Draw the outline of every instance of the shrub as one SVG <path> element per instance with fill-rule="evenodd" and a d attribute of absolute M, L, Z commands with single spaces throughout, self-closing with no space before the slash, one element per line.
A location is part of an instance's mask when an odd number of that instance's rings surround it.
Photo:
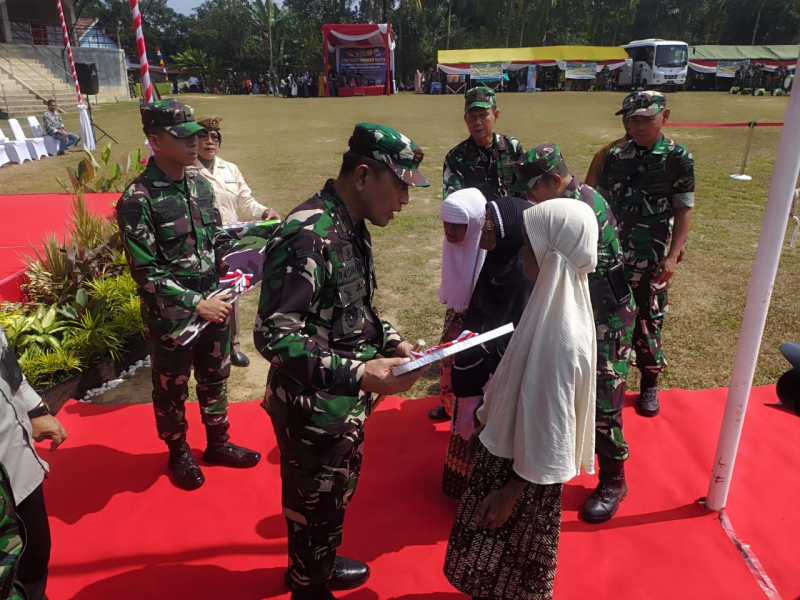
<path fill-rule="evenodd" d="M 69 348 L 59 348 L 42 352 L 26 353 L 19 357 L 20 367 L 31 385 L 39 390 L 51 387 L 60 383 L 80 372 L 82 365 L 74 350 Z"/>

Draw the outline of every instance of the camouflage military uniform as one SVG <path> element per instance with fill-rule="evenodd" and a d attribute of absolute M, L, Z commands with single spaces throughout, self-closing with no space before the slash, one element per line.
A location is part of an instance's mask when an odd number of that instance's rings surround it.
<path fill-rule="evenodd" d="M 605 310 L 594 306 L 597 344 L 597 354 L 596 451 L 599 455 L 620 460 L 628 460 L 628 446 L 624 439 L 622 417 L 636 311 L 636 305 L 631 293 L 627 302 L 613 310 Z M 616 221 L 605 199 L 592 188 L 574 177 L 565 192 L 565 196 L 580 200 L 590 206 L 594 212 L 599 225 L 598 260 L 596 270 L 589 275 L 590 287 L 592 282 L 605 279 L 610 268 L 623 263 Z"/>
<path fill-rule="evenodd" d="M 488 148 L 480 148 L 471 137 L 461 143 L 450 151 L 445 160 L 443 171 L 443 199 L 456 190 L 467 188 L 478 188 L 489 201 L 498 196 L 507 195 L 508 189 L 514 182 L 513 165 L 524 154 L 522 144 L 515 138 L 494 133 L 494 143 Z"/>
<path fill-rule="evenodd" d="M 230 246 L 230 238 L 222 229 L 211 185 L 200 177 L 187 172 L 185 181 L 174 182 L 159 169 L 151 158 L 144 173 L 134 180 L 117 204 L 116 214 L 132 276 L 137 283 L 147 336 L 152 345 L 153 401 L 159 437 L 172 446 L 183 444 L 187 428 L 184 405 L 187 396 L 190 371 L 194 367 L 202 418 L 208 433 L 216 440 L 227 439 L 228 420 L 226 382 L 230 372 L 231 331 L 228 318 L 222 323 L 211 323 L 189 344 L 181 346 L 170 336 L 176 326 L 191 315 L 200 301 L 217 288 L 221 261 Z"/>
<path fill-rule="evenodd" d="M 289 575 L 293 589 L 326 587 L 341 540 L 345 512 L 357 485 L 361 464 L 365 421 L 373 406 L 373 395 L 360 389 L 366 362 L 381 355 L 391 357 L 402 339 L 389 323 L 381 320 L 371 302 L 377 287 L 370 236 L 365 223 L 353 221 L 330 179 L 321 192 L 292 210 L 267 244 L 264 274 L 254 336 L 256 349 L 273 364 L 268 377 L 268 387 L 263 405 L 272 421 L 281 455 L 282 503 L 288 527 Z M 413 163 L 422 161 L 422 152 L 404 137 L 412 153 L 408 170 L 396 166 L 395 173 L 410 185 L 427 185 Z M 359 124 L 373 133 L 401 136 L 397 132 L 369 124 Z M 384 160 L 376 153 L 375 160 Z"/>
<path fill-rule="evenodd" d="M 470 137 L 451 150 L 446 157 L 443 169 L 443 199 L 456 190 L 467 188 L 478 188 L 489 202 L 497 196 L 507 196 L 508 189 L 514 182 L 513 164 L 524 154 L 522 145 L 516 138 L 495 133 L 493 143 L 488 147 L 482 148 Z M 482 109 L 495 108 L 495 92 L 488 87 L 478 86 L 465 92 L 465 114 L 473 109 Z"/>
<path fill-rule="evenodd" d="M 593 301 L 597 343 L 596 451 L 601 457 L 619 460 L 628 460 L 628 447 L 624 439 L 622 416 L 635 318 L 635 304 L 629 287 L 623 280 L 621 294 L 626 300 L 618 306 L 613 305 L 609 308 L 596 305 L 594 294 Z M 591 187 L 573 176 L 563 193 L 564 197 L 580 200 L 591 207 L 597 219 L 599 230 L 597 268 L 589 275 L 590 289 L 607 280 L 612 268 L 623 269 L 623 258 L 618 237 L 616 220 L 604 198 Z M 534 186 L 541 177 L 561 166 L 566 169 L 563 157 L 557 144 L 547 142 L 531 150 L 514 166 L 519 181 L 515 190 L 522 193 Z"/>
<path fill-rule="evenodd" d="M 23 551 L 23 543 L 20 530 L 20 521 L 17 515 L 16 506 L 11 488 L 9 476 L 4 466 L 0 463 L 0 600 L 26 600 L 27 596 L 22 583 L 18 580 L 17 575 L 19 564 Z"/>
<path fill-rule="evenodd" d="M 655 270 L 667 255 L 672 229 L 673 208 L 694 206 L 694 174 L 693 157 L 687 148 L 662 136 L 651 149 L 639 147 L 632 141 L 622 143 L 611 150 L 604 164 L 598 190 L 606 199 L 617 220 L 627 276 L 638 308 L 638 313 L 633 337 L 638 369 L 656 376 L 667 366 L 662 345 L 661 330 L 668 304 L 668 282 L 658 284 L 652 283 Z"/>

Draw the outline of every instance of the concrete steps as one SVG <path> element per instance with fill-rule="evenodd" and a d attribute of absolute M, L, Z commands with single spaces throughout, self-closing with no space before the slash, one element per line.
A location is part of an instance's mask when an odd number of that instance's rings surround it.
<path fill-rule="evenodd" d="M 25 117 L 32 114 L 38 115 L 46 110 L 46 100 L 54 97 L 64 112 L 75 112 L 77 103 L 75 91 L 71 85 L 58 78 L 45 66 L 33 58 L 22 59 L 5 54 L 0 59 L 0 115 L 10 118 L 17 117 Z"/>

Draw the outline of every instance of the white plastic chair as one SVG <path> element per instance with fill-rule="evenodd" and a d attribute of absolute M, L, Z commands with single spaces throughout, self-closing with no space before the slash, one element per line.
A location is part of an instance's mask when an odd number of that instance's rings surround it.
<path fill-rule="evenodd" d="M 8 157 L 4 147 L 0 144 L 0 167 L 5 164 L 9 163 L 11 161 Z"/>
<path fill-rule="evenodd" d="M 37 160 L 49 157 L 48 152 L 45 146 L 44 140 L 40 138 L 29 138 L 25 136 L 24 132 L 17 119 L 12 118 L 8 121 L 13 134 L 16 140 L 22 142 L 26 142 L 31 157 Z"/>
<path fill-rule="evenodd" d="M 58 152 L 58 140 L 54 137 L 45 134 L 38 120 L 35 116 L 29 116 L 27 119 L 30 129 L 34 137 L 43 139 L 46 149 L 50 156 L 56 156 Z"/>
<path fill-rule="evenodd" d="M 6 137 L 1 128 L 0 130 L 0 146 L 2 146 L 11 162 L 22 164 L 25 160 L 32 161 L 26 142 L 13 141 Z"/>

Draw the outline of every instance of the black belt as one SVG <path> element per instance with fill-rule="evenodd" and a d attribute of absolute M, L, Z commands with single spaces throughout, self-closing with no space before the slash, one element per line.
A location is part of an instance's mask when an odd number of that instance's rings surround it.
<path fill-rule="evenodd" d="M 211 272 L 198 277 L 185 277 L 175 276 L 175 280 L 184 287 L 190 290 L 202 293 L 210 291 L 214 289 L 216 281 L 215 273 Z"/>

